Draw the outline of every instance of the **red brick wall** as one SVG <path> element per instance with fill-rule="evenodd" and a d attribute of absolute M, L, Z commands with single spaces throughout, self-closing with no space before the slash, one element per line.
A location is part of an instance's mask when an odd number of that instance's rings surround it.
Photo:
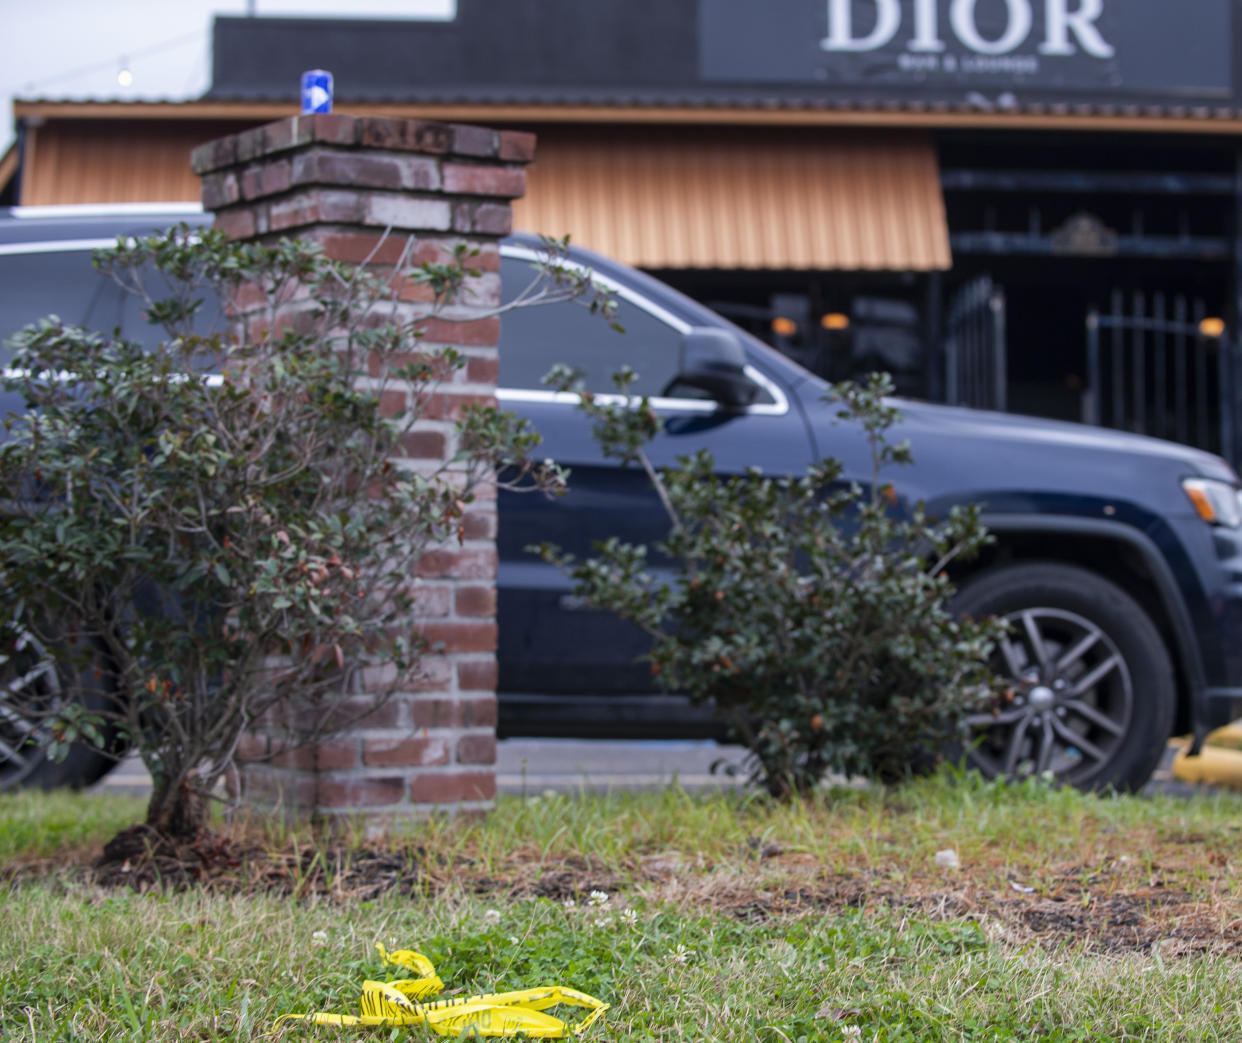
<path fill-rule="evenodd" d="M 216 214 L 216 226 L 238 239 L 297 235 L 315 239 L 335 260 L 391 267 L 410 235 L 415 237 L 414 263 L 448 259 L 461 241 L 480 249 L 463 304 L 453 304 L 452 321 L 429 319 L 424 326 L 427 345 L 453 345 L 467 357 L 467 365 L 442 384 L 406 445 L 407 465 L 431 468 L 453 457 L 456 447 L 452 422 L 465 402 L 494 402 L 499 321 L 483 314 L 500 302 L 498 238 L 511 230 L 510 200 L 524 192 L 526 164 L 533 158 L 534 138 L 525 133 L 403 119 L 361 118 L 335 114 L 292 118 L 211 142 L 193 151 L 192 167 L 202 178 L 202 203 Z M 464 521 L 463 540 L 425 554 L 417 569 L 421 628 L 431 641 L 443 643 L 443 652 L 426 659 L 420 679 L 380 705 L 363 691 L 340 709 L 357 722 L 315 748 L 281 749 L 275 732 L 258 729 L 247 736 L 242 749 L 246 795 L 264 802 L 276 801 L 323 816 L 360 812 L 372 816 L 418 814 L 439 806 L 485 806 L 495 795 L 496 514 L 494 490 L 483 489 Z M 427 313 L 429 294 L 413 283 L 400 293 L 407 318 Z"/>

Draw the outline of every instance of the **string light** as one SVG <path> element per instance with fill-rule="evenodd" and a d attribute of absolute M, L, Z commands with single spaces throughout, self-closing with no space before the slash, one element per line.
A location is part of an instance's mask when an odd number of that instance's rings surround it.
<path fill-rule="evenodd" d="M 123 86 L 129 85 L 122 82 L 121 74 L 128 72 L 132 82 L 131 60 L 161 53 L 179 46 L 207 40 L 208 30 L 198 30 L 192 33 L 184 34 L 129 53 L 119 58 L 120 70 L 117 74 L 117 81 Z M 23 93 L 31 93 L 56 83 L 63 82 L 118 66 L 116 58 L 78 67 L 35 81 L 27 81 L 22 86 Z"/>

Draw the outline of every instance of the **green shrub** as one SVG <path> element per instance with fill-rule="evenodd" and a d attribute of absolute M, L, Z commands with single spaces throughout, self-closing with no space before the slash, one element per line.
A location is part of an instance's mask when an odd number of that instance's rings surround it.
<path fill-rule="evenodd" d="M 12 632 L 33 638 L 61 663 L 85 648 L 86 670 L 62 673 L 63 701 L 22 707 L 62 754 L 71 740 L 117 733 L 138 749 L 155 783 L 147 822 L 164 832 L 190 832 L 203 821 L 191 796 L 209 790 L 230 764 L 242 732 L 271 709 L 292 702 L 293 738 L 307 741 L 339 725 L 338 696 L 359 690 L 359 673 L 373 664 L 388 668 L 389 691 L 409 679 L 425 649 L 412 619 L 414 562 L 430 547 L 456 539 L 475 489 L 505 467 L 516 482 L 556 488 L 560 474 L 531 465 L 526 454 L 539 440 L 523 421 L 486 404 L 466 409 L 452 434 L 457 457 L 437 467 L 401 463 L 406 442 L 439 384 L 466 364 L 460 352 L 423 344 L 423 327 L 478 276 L 465 247 L 445 263 L 414 265 L 404 258 L 394 270 L 432 290 L 433 305 L 403 305 L 397 287 L 376 273 L 330 261 L 314 243 L 290 239 L 270 245 L 230 243 L 221 233 L 182 230 L 126 242 L 96 257 L 97 266 L 136 295 L 164 338 L 154 349 L 46 319 L 19 332 L 5 389 L 20 392 L 32 408 L 7 422 L 13 436 L 0 451 L 0 477 L 8 506 L 0 519 L 0 568 Z M 586 296 L 595 309 L 609 310 L 586 281 L 559 267 L 554 247 L 521 301 Z M 232 331 L 200 332 L 207 300 L 235 301 L 247 293 L 257 307 L 233 318 Z M 122 694 L 113 704 L 95 697 L 100 687 Z"/>
<path fill-rule="evenodd" d="M 841 421 L 861 426 L 871 447 L 872 473 L 866 486 L 843 480 L 842 466 L 832 459 L 816 464 L 804 477 L 718 476 L 710 453 L 703 451 L 657 473 L 642 448 L 658 431 L 658 418 L 645 400 L 608 405 L 581 391 L 581 406 L 594 420 L 594 433 L 606 454 L 644 467 L 670 517 L 671 530 L 653 549 L 681 569 L 675 582 L 662 582 L 648 569 L 649 549 L 612 539 L 597 546 L 597 557 L 579 562 L 550 545 L 538 549 L 573 577 L 578 595 L 637 624 L 651 636 L 650 667 L 665 687 L 717 705 L 751 753 L 751 779 L 776 795 L 807 792 L 831 772 L 890 778 L 935 755 L 964 713 L 977 707 L 997 683 L 984 664 L 1000 624 L 957 619 L 948 609 L 953 590 L 945 569 L 955 558 L 975 552 L 988 538 L 974 507 L 956 508 L 941 522 L 931 520 L 920 504 L 905 508 L 880 473 L 888 466 L 910 463 L 910 447 L 887 439 L 900 414 L 884 397 L 892 390 L 888 376 L 875 374 L 863 385 L 840 384 L 830 391 Z M 562 390 L 576 389 L 571 373 L 560 367 L 548 379 Z M 613 379 L 624 395 L 635 375 L 624 370 Z"/>

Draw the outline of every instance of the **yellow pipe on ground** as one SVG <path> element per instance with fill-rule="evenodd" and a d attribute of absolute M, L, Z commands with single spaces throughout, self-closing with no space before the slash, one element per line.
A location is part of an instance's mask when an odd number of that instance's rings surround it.
<path fill-rule="evenodd" d="M 1232 722 L 1210 733 L 1205 740 L 1207 745 L 1232 749 L 1242 750 L 1242 720 Z"/>
<path fill-rule="evenodd" d="M 1190 745 L 1189 738 L 1173 740 L 1169 745 L 1179 747 L 1172 764 L 1172 773 L 1175 778 L 1188 783 L 1217 785 L 1242 790 L 1242 722 L 1234 722 L 1209 734 L 1198 756 L 1188 756 L 1186 752 Z"/>

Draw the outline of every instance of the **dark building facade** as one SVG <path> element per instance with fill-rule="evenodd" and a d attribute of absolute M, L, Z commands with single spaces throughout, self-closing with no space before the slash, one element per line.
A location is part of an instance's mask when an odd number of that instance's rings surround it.
<path fill-rule="evenodd" d="M 445 23 L 219 17 L 215 29 L 212 88 L 205 98 L 143 119 L 261 122 L 294 104 L 301 71 L 318 67 L 334 72 L 338 111 L 456 119 L 536 130 L 540 143 L 528 195 L 516 208 L 520 226 L 573 239 L 647 269 L 716 307 L 827 377 L 887 367 L 908 394 L 1151 432 L 1239 457 L 1236 333 L 1242 325 L 1242 56 L 1239 0 L 473 0 L 458 0 L 457 17 Z M 34 159 L 24 164 L 20 201 L 49 202 Z M 46 145 L 59 110 L 28 103 Z"/>

